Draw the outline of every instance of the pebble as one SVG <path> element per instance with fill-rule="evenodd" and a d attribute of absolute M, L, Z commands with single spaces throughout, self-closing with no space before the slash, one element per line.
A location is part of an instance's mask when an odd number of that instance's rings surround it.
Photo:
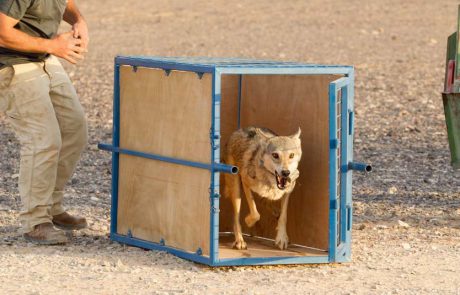
<path fill-rule="evenodd" d="M 409 228 L 410 226 L 409 224 L 403 221 L 399 220 L 398 221 L 398 225 L 401 227 L 405 228 Z"/>
<path fill-rule="evenodd" d="M 395 186 L 393 186 L 388 189 L 388 194 L 393 195 L 391 194 L 396 194 L 398 190 Z"/>
<path fill-rule="evenodd" d="M 402 245 L 403 249 L 407 251 L 411 249 L 411 248 L 410 244 L 406 243 L 402 243 Z"/>

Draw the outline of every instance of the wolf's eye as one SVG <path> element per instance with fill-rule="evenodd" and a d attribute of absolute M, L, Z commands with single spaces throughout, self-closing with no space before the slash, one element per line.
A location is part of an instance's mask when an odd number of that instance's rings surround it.
<path fill-rule="evenodd" d="M 294 153 L 291 153 L 289 156 L 290 159 L 293 159 L 295 155 Z"/>
<path fill-rule="evenodd" d="M 275 159 L 279 159 L 279 154 L 277 153 L 272 153 L 272 157 Z"/>

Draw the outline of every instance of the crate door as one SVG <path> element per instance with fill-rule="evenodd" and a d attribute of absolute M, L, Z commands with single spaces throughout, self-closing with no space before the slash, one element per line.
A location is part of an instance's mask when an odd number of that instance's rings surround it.
<path fill-rule="evenodd" d="M 353 110 L 353 90 L 352 79 L 349 77 L 343 77 L 331 83 L 329 91 L 330 103 L 330 206 L 329 254 L 331 261 L 338 261 L 347 260 L 350 254 L 352 211 L 351 196 L 351 176 L 352 172 L 348 168 L 348 163 L 352 161 L 352 144 L 354 115 Z"/>

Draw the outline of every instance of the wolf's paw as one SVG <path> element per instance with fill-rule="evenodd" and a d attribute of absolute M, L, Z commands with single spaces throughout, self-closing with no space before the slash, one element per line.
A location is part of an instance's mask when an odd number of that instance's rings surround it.
<path fill-rule="evenodd" d="M 253 227 L 255 223 L 259 221 L 260 219 L 260 215 L 258 214 L 256 215 L 247 215 L 245 218 L 245 222 L 248 227 Z"/>
<path fill-rule="evenodd" d="M 289 241 L 289 239 L 285 231 L 278 231 L 275 241 L 275 245 L 282 250 L 287 249 Z"/>
<path fill-rule="evenodd" d="M 245 241 L 242 239 L 238 240 L 236 240 L 233 245 L 233 248 L 240 250 L 244 250 L 247 249 L 247 245 Z"/>

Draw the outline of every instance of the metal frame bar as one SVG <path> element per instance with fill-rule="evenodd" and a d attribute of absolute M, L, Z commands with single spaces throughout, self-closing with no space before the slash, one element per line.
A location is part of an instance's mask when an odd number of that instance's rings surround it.
<path fill-rule="evenodd" d="M 329 222 L 329 261 L 334 262 L 336 258 L 337 238 L 336 226 L 337 222 L 337 216 L 336 212 L 337 208 L 336 187 L 337 163 L 336 151 L 340 143 L 337 137 L 337 119 L 336 109 L 338 81 L 330 82 L 329 89 L 329 137 L 330 141 L 329 162 L 329 199 L 330 203 Z"/>
<path fill-rule="evenodd" d="M 132 237 L 128 237 L 124 235 L 119 234 L 115 234 L 111 235 L 111 239 L 118 242 L 135 246 L 145 249 L 155 250 L 162 251 L 167 251 L 167 252 L 177 256 L 183 258 L 205 264 L 209 265 L 213 264 L 208 256 L 202 256 L 195 253 L 188 252 L 175 248 L 152 242 Z"/>
<path fill-rule="evenodd" d="M 313 67 L 299 66 L 296 67 L 292 66 L 281 66 L 277 67 L 273 66 L 269 66 L 258 68 L 244 66 L 224 67 L 220 66 L 215 69 L 222 74 L 246 74 L 285 75 L 303 75 L 326 74 L 349 75 L 352 71 L 354 67 L 341 66 L 337 67 L 331 66 L 311 66 Z"/>
<path fill-rule="evenodd" d="M 118 193 L 119 161 L 119 154 L 112 151 L 112 189 L 111 212 L 111 218 L 110 235 L 112 239 L 115 233 L 116 235 L 117 229 L 118 203 Z M 114 147 L 118 147 L 120 142 L 120 82 L 120 72 L 119 65 L 115 64 L 114 73 L 114 92 L 113 115 L 113 137 L 112 139 Z"/>
<path fill-rule="evenodd" d="M 115 61 L 116 65 L 128 65 L 136 67 L 138 66 L 143 67 L 154 68 L 158 68 L 166 70 L 179 70 L 200 73 L 213 73 L 214 67 L 210 66 L 200 65 L 195 65 L 179 63 L 164 61 L 158 61 L 150 59 L 144 58 L 137 58 L 121 56 L 116 56 Z"/>
<path fill-rule="evenodd" d="M 219 212 L 220 204 L 219 200 L 220 196 L 220 172 L 214 169 L 216 164 L 220 163 L 220 118 L 221 96 L 221 74 L 214 72 L 212 75 L 212 99 L 211 138 L 211 161 L 213 168 L 211 172 L 210 187 L 210 256 L 212 263 L 216 263 L 219 257 Z"/>
<path fill-rule="evenodd" d="M 235 166 L 228 165 L 221 163 L 210 164 L 197 162 L 186 160 L 163 156 L 155 154 L 140 152 L 121 148 L 112 146 L 108 144 L 99 144 L 98 148 L 102 150 L 111 151 L 118 154 L 124 154 L 139 157 L 155 160 L 176 164 L 214 171 L 216 171 L 233 174 L 237 174 L 239 169 Z"/>
<path fill-rule="evenodd" d="M 351 234 L 352 208 L 351 202 L 352 194 L 351 182 L 352 172 L 348 169 L 343 171 L 342 167 L 347 166 L 353 159 L 352 145 L 353 139 L 353 130 L 348 130 L 354 128 L 350 121 L 353 117 L 353 102 L 354 92 L 353 88 L 354 72 L 352 71 L 349 75 L 332 82 L 329 89 L 330 101 L 330 114 L 330 131 L 329 129 L 331 143 L 330 158 L 330 199 L 331 205 L 330 209 L 329 248 L 329 252 L 330 262 L 346 262 L 350 260 L 351 254 Z M 336 119 L 338 115 L 336 111 L 337 95 L 340 90 L 342 91 L 341 114 L 341 138 L 337 138 L 337 123 Z M 339 201 L 341 205 L 337 204 L 336 177 L 338 172 L 340 172 L 341 182 L 341 193 Z M 340 146 L 341 162 L 337 164 L 336 149 Z M 337 224 L 338 222 L 340 233 L 340 241 L 337 241 Z M 337 210 L 340 210 L 340 220 L 337 220 Z"/>
<path fill-rule="evenodd" d="M 336 138 L 336 119 L 336 91 L 348 84 L 347 96 L 348 100 L 348 109 L 353 109 L 353 87 L 354 71 L 352 67 L 344 66 L 330 66 L 285 64 L 277 65 L 263 62 L 243 65 L 223 65 L 191 64 L 169 60 L 155 60 L 143 58 L 117 57 L 115 61 L 113 123 L 113 146 L 101 144 L 100 148 L 112 151 L 112 193 L 111 226 L 110 236 L 112 240 L 148 249 L 166 251 L 180 257 L 212 266 L 287 264 L 322 263 L 348 261 L 351 249 L 351 236 L 348 230 L 345 242 L 337 248 L 335 239 L 336 235 L 335 225 L 337 221 L 334 206 L 336 188 L 336 157 L 334 151 L 340 140 Z M 330 95 L 330 109 L 329 107 L 331 148 L 330 161 L 330 209 L 329 232 L 330 238 L 329 252 L 322 256 L 284 257 L 266 257 L 219 259 L 219 200 L 220 196 L 219 185 L 220 172 L 232 172 L 229 165 L 220 164 L 220 125 L 221 91 L 221 74 L 239 74 L 238 113 L 238 125 L 240 125 L 242 74 L 301 74 L 305 75 L 320 74 L 331 74 L 344 75 L 344 77 L 332 82 L 329 87 Z M 212 124 L 210 133 L 211 151 L 211 163 L 207 164 L 166 157 L 119 148 L 120 140 L 120 65 L 141 66 L 159 68 L 167 70 L 177 70 L 190 71 L 198 73 L 211 73 L 213 77 L 212 86 Z M 119 158 L 120 153 L 200 168 L 211 170 L 210 189 L 210 253 L 209 257 L 196 253 L 192 253 L 160 244 L 117 233 L 118 190 Z M 347 175 L 347 190 L 341 192 L 345 195 L 346 204 L 351 207 L 351 170 Z M 348 160 L 352 161 L 352 134 L 350 139 L 342 149 L 347 153 Z M 347 255 L 343 257 L 336 257 L 337 250 Z M 343 216 L 348 221 L 351 211 L 347 211 Z M 348 124 L 342 124 L 345 129 Z M 342 132 L 345 136 L 348 132 Z"/>

